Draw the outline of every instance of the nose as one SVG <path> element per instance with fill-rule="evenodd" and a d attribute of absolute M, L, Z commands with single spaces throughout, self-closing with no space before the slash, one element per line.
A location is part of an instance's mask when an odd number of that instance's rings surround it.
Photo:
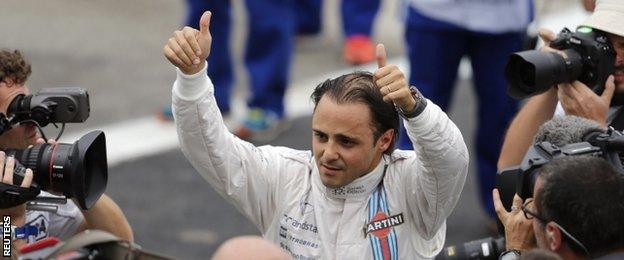
<path fill-rule="evenodd" d="M 337 160 L 339 157 L 336 146 L 333 142 L 329 142 L 325 147 L 324 151 L 323 152 L 323 161 L 326 162 L 331 162 Z"/>
<path fill-rule="evenodd" d="M 616 51 L 616 58 L 615 65 L 618 66 L 624 65 L 624 51 Z"/>

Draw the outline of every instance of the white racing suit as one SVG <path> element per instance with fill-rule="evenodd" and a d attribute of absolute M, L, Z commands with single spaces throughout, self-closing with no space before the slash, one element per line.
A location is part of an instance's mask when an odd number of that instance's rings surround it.
<path fill-rule="evenodd" d="M 257 226 L 265 238 L 279 245 L 297 259 L 414 259 L 434 257 L 443 247 L 446 229 L 445 221 L 458 201 L 468 170 L 468 152 L 459 130 L 435 104 L 429 102 L 423 113 L 415 118 L 404 121 L 415 151 L 395 151 L 390 155 L 385 155 L 376 169 L 344 187 L 337 189 L 326 188 L 322 183 L 311 152 L 271 146 L 257 147 L 234 136 L 227 130 L 213 95 L 214 89 L 205 69 L 193 75 L 185 75 L 178 70 L 173 89 L 173 110 L 182 151 L 201 176 L 221 195 Z"/>

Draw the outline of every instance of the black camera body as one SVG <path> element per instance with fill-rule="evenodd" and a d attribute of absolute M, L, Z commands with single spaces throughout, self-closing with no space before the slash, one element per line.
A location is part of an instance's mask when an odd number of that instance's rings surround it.
<path fill-rule="evenodd" d="M 83 123 L 89 116 L 90 111 L 89 100 L 89 96 L 86 90 L 75 87 L 66 87 L 62 88 L 47 88 L 40 90 L 36 95 L 17 95 L 8 107 L 7 116 L 14 119 L 10 121 L 18 122 L 28 120 L 33 120 L 38 123 L 40 127 L 44 127 L 50 123 Z"/>
<path fill-rule="evenodd" d="M 108 175 L 105 134 L 101 131 L 91 131 L 72 144 L 59 143 L 51 144 L 46 143 L 35 145 L 22 150 L 14 149 L 4 149 L 5 153 L 16 158 L 13 185 L 0 183 L 0 208 L 7 208 L 22 204 L 33 199 L 43 190 L 63 195 L 69 198 L 75 198 L 79 206 L 83 209 L 88 209 L 100 198 L 106 188 Z M 7 110 L 7 115 L 0 114 L 0 135 L 12 128 L 21 124 L 35 124 L 40 128 L 52 123 L 82 123 L 90 116 L 89 96 L 86 90 L 79 88 L 67 87 L 65 88 L 53 88 L 43 89 L 34 95 L 17 95 L 11 102 Z M 20 187 L 27 167 L 33 171 L 33 184 L 28 188 Z"/>
<path fill-rule="evenodd" d="M 510 55 L 505 70 L 505 75 L 509 84 L 508 94 L 513 98 L 520 99 L 542 93 L 559 83 L 568 83 L 578 80 L 591 88 L 596 94 L 601 94 L 607 79 L 614 71 L 614 66 L 616 54 L 607 35 L 603 32 L 582 25 L 574 33 L 565 28 L 560 32 L 555 40 L 550 43 L 550 47 L 561 51 L 561 53 L 536 51 L 536 50 L 518 52 Z"/>

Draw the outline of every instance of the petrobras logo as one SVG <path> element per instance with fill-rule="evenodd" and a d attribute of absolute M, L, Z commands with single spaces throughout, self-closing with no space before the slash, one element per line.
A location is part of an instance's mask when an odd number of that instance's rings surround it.
<path fill-rule="evenodd" d="M 378 212 L 373 218 L 371 222 L 366 225 L 365 230 L 365 235 L 371 234 L 379 238 L 383 238 L 387 237 L 391 230 L 391 228 L 400 225 L 404 223 L 404 220 L 402 212 L 396 215 L 390 216 L 383 212 Z"/>

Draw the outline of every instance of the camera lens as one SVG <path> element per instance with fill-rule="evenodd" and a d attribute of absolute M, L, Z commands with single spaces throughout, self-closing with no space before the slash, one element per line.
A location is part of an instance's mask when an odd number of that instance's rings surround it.
<path fill-rule="evenodd" d="M 583 65 L 581 57 L 575 50 L 567 49 L 561 54 L 552 52 L 526 51 L 515 53 L 510 56 L 505 69 L 505 75 L 509 84 L 508 94 L 513 98 L 520 99 L 545 92 L 553 86 L 560 83 L 573 81 L 581 74 Z"/>
<path fill-rule="evenodd" d="M 14 155 L 17 160 L 22 163 L 24 167 L 32 169 L 34 176 L 34 182 L 38 184 L 41 189 L 62 194 L 70 198 L 75 198 L 82 209 L 88 209 L 98 200 L 105 190 L 107 182 L 107 165 L 105 136 L 102 131 L 94 131 L 85 135 L 73 144 L 67 144 L 59 143 L 55 145 L 45 144 L 39 144 L 23 150 L 6 150 L 7 155 Z"/>

